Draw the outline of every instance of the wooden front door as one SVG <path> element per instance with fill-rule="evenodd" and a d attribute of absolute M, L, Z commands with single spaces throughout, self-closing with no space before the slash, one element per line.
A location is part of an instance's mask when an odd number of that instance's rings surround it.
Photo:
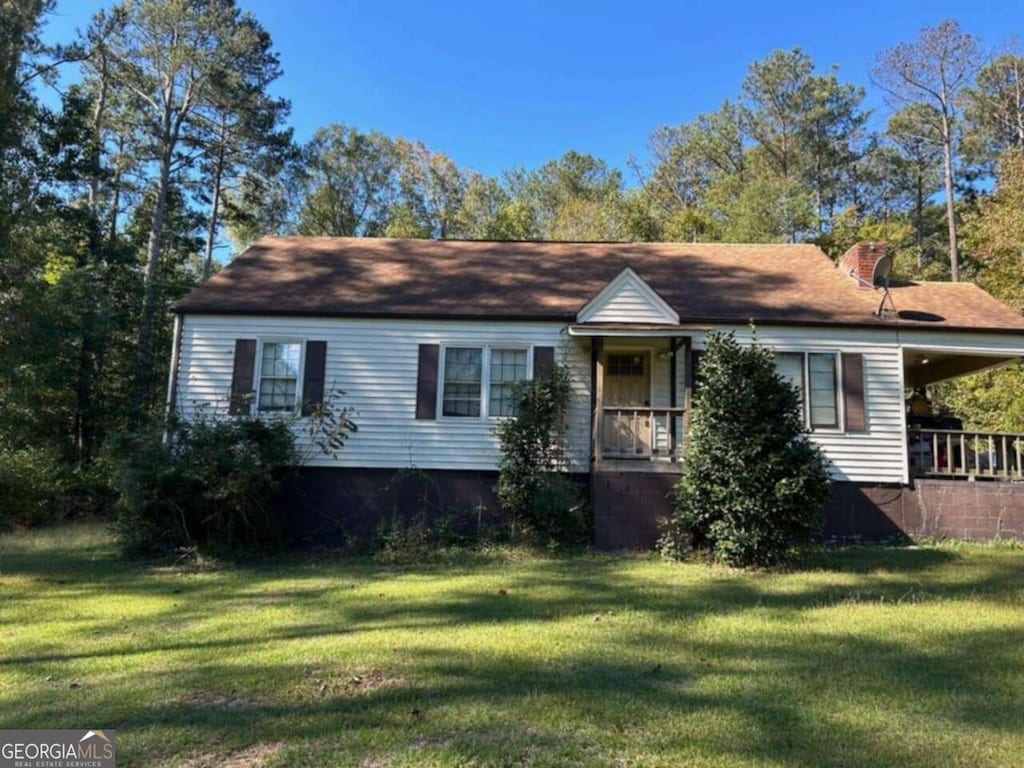
<path fill-rule="evenodd" d="M 650 352 L 646 351 L 629 351 L 625 352 L 608 352 L 605 359 L 603 392 L 605 409 L 602 421 L 602 437 L 603 451 L 606 456 L 647 456 L 651 454 L 652 443 L 651 416 L 642 410 L 650 406 L 651 366 Z"/>

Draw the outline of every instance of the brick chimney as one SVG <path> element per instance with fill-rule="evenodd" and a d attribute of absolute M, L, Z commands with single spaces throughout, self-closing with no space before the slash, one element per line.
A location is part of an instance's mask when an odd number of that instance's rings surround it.
<path fill-rule="evenodd" d="M 839 270 L 857 280 L 859 286 L 868 289 L 873 288 L 873 280 L 874 268 L 878 261 L 886 255 L 886 247 L 884 243 L 864 242 L 858 242 L 849 249 L 842 257 L 839 262 Z"/>

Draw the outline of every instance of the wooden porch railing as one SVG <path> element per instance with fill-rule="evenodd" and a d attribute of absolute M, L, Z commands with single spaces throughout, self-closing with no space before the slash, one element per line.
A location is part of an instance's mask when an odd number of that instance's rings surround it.
<path fill-rule="evenodd" d="M 1024 481 L 1024 434 L 933 429 L 909 429 L 908 434 L 908 444 L 911 474 L 920 477 L 958 477 L 989 478 L 1006 481 Z"/>
<path fill-rule="evenodd" d="M 683 417 L 685 413 L 685 408 L 665 408 L 606 406 L 601 409 L 600 427 L 601 445 L 601 457 L 605 459 L 648 459 L 665 458 L 673 461 L 681 457 L 681 449 L 684 432 Z"/>

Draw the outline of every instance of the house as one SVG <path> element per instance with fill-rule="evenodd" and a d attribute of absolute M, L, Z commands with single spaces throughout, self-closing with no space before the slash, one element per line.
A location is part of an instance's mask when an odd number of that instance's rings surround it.
<path fill-rule="evenodd" d="M 333 389 L 343 390 L 359 428 L 337 458 L 313 456 L 293 491 L 308 530 L 326 536 L 331 524 L 357 529 L 405 503 L 393 493 L 392 479 L 405 467 L 427 474 L 444 504 L 467 507 L 494 505 L 492 489 L 500 453 L 493 425 L 509 412 L 511 383 L 537 374 L 556 359 L 570 366 L 572 383 L 568 457 L 571 471 L 589 482 L 597 545 L 605 548 L 651 546 L 657 534 L 656 519 L 669 511 L 665 495 L 678 477 L 699 356 L 709 331 L 729 331 L 774 347 L 778 369 L 801 389 L 809 433 L 828 458 L 835 488 L 826 513 L 829 534 L 881 538 L 898 533 L 984 538 L 1024 535 L 1024 436 L 963 432 L 958 422 L 908 418 L 908 394 L 934 383 L 1024 358 L 1024 318 L 970 283 L 894 283 L 886 288 L 877 277 L 885 262 L 884 246 L 860 243 L 837 264 L 813 245 L 493 242 L 266 237 L 177 304 L 169 405 L 187 416 L 200 407 L 296 414 Z"/>

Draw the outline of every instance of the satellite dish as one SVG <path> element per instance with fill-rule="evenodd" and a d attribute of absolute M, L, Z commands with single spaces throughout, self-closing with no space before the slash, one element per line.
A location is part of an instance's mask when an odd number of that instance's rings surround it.
<path fill-rule="evenodd" d="M 885 285 L 888 277 L 891 272 L 893 265 L 893 258 L 889 255 L 884 253 L 876 262 L 873 268 L 872 277 L 872 285 L 875 287 L 880 287 Z"/>

